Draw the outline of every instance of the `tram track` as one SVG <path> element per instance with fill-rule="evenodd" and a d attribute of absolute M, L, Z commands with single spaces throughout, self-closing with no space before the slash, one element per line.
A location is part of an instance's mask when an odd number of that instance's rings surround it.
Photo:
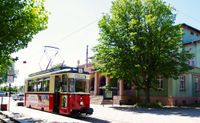
<path fill-rule="evenodd" d="M 0 114 L 0 123 L 20 123 L 20 122 L 11 117 L 8 117 L 10 116 L 3 114 L 1 111 Z"/>
<path fill-rule="evenodd" d="M 18 113 L 13 114 L 11 117 L 11 115 L 3 114 L 1 111 L 0 114 L 0 123 L 45 123 L 47 122 L 39 119 L 34 119 L 30 117 L 26 117 Z"/>

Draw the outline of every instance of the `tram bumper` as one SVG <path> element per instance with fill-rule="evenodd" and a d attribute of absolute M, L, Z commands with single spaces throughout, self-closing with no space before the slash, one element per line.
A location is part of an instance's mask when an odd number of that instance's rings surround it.
<path fill-rule="evenodd" d="M 89 115 L 93 114 L 93 108 L 83 108 L 80 110 L 73 110 L 72 113 L 82 113 L 89 114 Z"/>
<path fill-rule="evenodd" d="M 93 114 L 93 108 L 86 108 L 88 109 L 84 109 L 84 111 L 85 113 L 90 115 Z"/>

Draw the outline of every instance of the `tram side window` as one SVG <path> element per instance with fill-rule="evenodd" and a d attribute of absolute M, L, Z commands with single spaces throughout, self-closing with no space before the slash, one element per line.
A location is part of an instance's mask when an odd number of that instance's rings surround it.
<path fill-rule="evenodd" d="M 61 77 L 59 76 L 55 76 L 55 91 L 58 92 L 60 91 L 61 87 Z"/>
<path fill-rule="evenodd" d="M 31 80 L 28 81 L 28 91 L 31 92 L 38 92 L 39 91 L 40 92 L 49 91 L 49 79 L 38 79 L 37 81 Z"/>
<path fill-rule="evenodd" d="M 42 84 L 42 80 L 38 80 L 37 83 L 37 89 L 38 87 L 37 91 L 42 91 L 42 87 L 43 89 Z"/>
<path fill-rule="evenodd" d="M 70 87 L 70 92 L 75 92 L 75 83 L 74 79 L 69 79 Z"/>
<path fill-rule="evenodd" d="M 28 92 L 32 91 L 32 81 L 30 79 L 28 82 Z"/>
<path fill-rule="evenodd" d="M 45 92 L 49 91 L 49 79 L 44 79 L 43 84 L 42 92 L 43 91 L 47 91 Z"/>
<path fill-rule="evenodd" d="M 62 75 L 62 80 L 61 85 L 63 93 L 64 92 L 68 92 L 68 90 L 67 86 L 68 88 L 67 83 L 67 75 Z"/>
<path fill-rule="evenodd" d="M 33 80 L 31 83 L 31 91 L 34 91 L 34 86 L 35 82 Z"/>
<path fill-rule="evenodd" d="M 35 82 L 33 84 L 33 91 L 36 92 L 38 91 L 38 84 L 39 83 Z"/>

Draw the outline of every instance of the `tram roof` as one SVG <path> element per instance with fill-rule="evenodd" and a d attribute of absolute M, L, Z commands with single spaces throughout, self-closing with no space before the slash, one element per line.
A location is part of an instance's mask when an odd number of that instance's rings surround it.
<path fill-rule="evenodd" d="M 67 66 L 63 67 L 53 68 L 37 72 L 30 74 L 29 73 L 29 77 L 32 77 L 40 75 L 49 74 L 65 73 L 79 73 L 88 74 L 88 72 L 85 72 L 83 68 L 72 67 Z"/>

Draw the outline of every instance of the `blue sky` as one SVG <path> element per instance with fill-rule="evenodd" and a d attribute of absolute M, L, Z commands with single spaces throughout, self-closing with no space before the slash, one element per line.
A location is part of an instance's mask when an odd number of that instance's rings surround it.
<path fill-rule="evenodd" d="M 200 13 L 199 15 L 200 10 L 199 5 L 200 5 L 200 1 L 198 0 L 164 0 L 168 3 L 172 4 L 177 11 L 177 15 L 176 22 L 179 23 L 185 23 L 190 25 L 198 29 L 200 29 Z"/>
<path fill-rule="evenodd" d="M 60 48 L 60 55 L 56 57 L 57 61 L 63 61 L 64 59 L 66 65 L 73 66 L 77 66 L 77 60 L 80 60 L 80 63 L 83 64 L 85 63 L 85 55 L 86 45 L 89 45 L 89 54 L 91 57 L 92 53 L 90 49 L 98 43 L 97 38 L 98 40 L 98 28 L 97 24 L 99 19 L 102 17 L 103 13 L 109 13 L 111 5 L 111 0 L 47 0 L 46 5 L 47 10 L 50 11 L 48 29 L 42 31 L 35 36 L 26 49 L 21 50 L 12 56 L 18 56 L 19 60 L 16 62 L 15 66 L 18 71 L 18 77 L 15 81 L 14 85 L 22 85 L 24 81 L 28 74 L 35 72 L 40 70 L 40 65 L 44 69 L 47 63 L 48 58 L 44 55 L 44 50 L 43 46 L 55 46 Z M 200 30 L 200 17 L 199 10 L 200 0 L 164 0 L 168 3 L 172 4 L 177 10 L 177 18 L 176 23 L 185 23 L 190 25 Z M 27 61 L 27 63 L 23 65 L 23 61 Z"/>

